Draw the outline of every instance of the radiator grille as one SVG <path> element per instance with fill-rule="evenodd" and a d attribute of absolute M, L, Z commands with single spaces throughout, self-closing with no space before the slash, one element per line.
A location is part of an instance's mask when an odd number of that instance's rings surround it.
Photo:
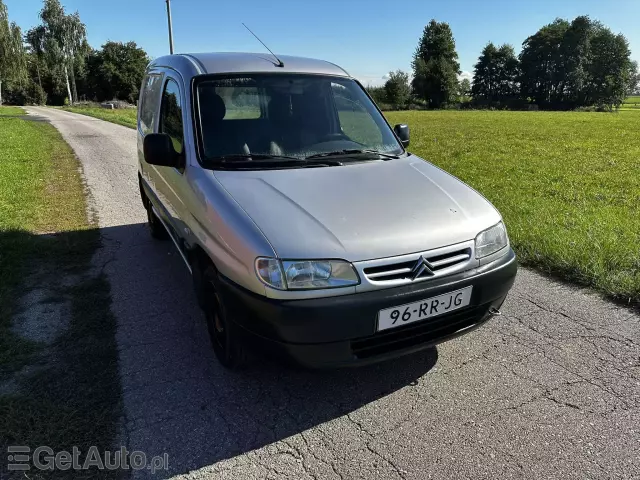
<path fill-rule="evenodd" d="M 442 254 L 430 256 L 426 254 L 419 256 L 411 260 L 371 267 L 364 268 L 363 272 L 369 281 L 378 283 L 402 280 L 414 281 L 435 276 L 440 272 L 460 265 L 468 262 L 471 258 L 472 253 L 470 248 L 464 248 L 462 249 L 453 251 Z"/>

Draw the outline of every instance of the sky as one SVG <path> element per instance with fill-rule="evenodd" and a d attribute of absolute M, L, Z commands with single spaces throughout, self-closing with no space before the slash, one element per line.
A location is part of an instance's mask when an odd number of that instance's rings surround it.
<path fill-rule="evenodd" d="M 453 31 L 463 76 L 470 76 L 482 48 L 490 41 L 497 44 L 511 43 L 519 53 L 522 42 L 541 27 L 559 17 L 569 19 L 585 14 L 602 22 L 617 33 L 622 33 L 629 39 L 633 60 L 640 59 L 639 0 L 529 0 L 404 0 L 397 2 L 381 0 L 171 0 L 172 10 L 175 52 L 232 51 L 262 52 L 263 48 L 240 23 L 245 22 L 275 53 L 321 58 L 340 65 L 365 85 L 382 85 L 388 72 L 401 69 L 410 73 L 412 56 L 425 25 L 432 19 L 449 23 Z M 154 58 L 168 53 L 168 42 L 165 0 L 61 0 L 68 14 L 77 10 L 87 27 L 88 41 L 96 49 L 108 40 L 125 42 L 133 40 Z M 38 15 L 43 0 L 4 0 L 10 16 L 25 31 L 39 23 Z"/>

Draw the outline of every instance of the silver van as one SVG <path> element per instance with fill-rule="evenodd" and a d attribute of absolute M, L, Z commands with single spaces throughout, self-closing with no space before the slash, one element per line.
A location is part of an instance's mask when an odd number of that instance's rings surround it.
<path fill-rule="evenodd" d="M 333 63 L 303 58 L 236 53 L 166 55 L 153 61 L 148 67 L 140 95 L 138 129 L 139 185 L 152 236 L 172 239 L 192 274 L 197 300 L 205 313 L 213 347 L 220 362 L 229 369 L 242 363 L 248 348 L 259 347 L 310 367 L 332 367 L 365 364 L 413 352 L 466 333 L 496 315 L 515 279 L 517 264 L 500 214 L 483 196 L 448 173 L 409 152 L 409 127 L 398 124 L 392 129 L 360 83 Z"/>

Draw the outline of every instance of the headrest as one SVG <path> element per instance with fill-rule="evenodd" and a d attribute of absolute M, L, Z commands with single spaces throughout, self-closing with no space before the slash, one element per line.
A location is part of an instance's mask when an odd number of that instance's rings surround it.
<path fill-rule="evenodd" d="M 199 92 L 200 112 L 201 118 L 205 118 L 209 121 L 214 122 L 219 122 L 226 116 L 226 107 L 222 98 L 217 94 L 213 88 L 201 88 Z"/>

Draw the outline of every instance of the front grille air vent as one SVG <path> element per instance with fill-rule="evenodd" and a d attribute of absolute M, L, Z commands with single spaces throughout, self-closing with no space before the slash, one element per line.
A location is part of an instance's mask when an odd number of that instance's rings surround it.
<path fill-rule="evenodd" d="M 417 257 L 411 260 L 372 267 L 364 268 L 363 272 L 369 281 L 374 282 L 386 282 L 402 280 L 414 281 L 435 276 L 440 272 L 447 269 L 467 263 L 471 258 L 471 248 L 465 248 L 443 254 L 430 256 L 426 254 Z"/>
<path fill-rule="evenodd" d="M 376 333 L 371 336 L 357 339 L 351 341 L 351 350 L 358 359 L 369 358 L 427 343 L 435 343 L 442 339 L 456 334 L 466 329 L 474 327 L 488 318 L 486 314 L 489 304 L 473 307 L 469 307 L 445 316 L 428 319 L 401 327 Z"/>

